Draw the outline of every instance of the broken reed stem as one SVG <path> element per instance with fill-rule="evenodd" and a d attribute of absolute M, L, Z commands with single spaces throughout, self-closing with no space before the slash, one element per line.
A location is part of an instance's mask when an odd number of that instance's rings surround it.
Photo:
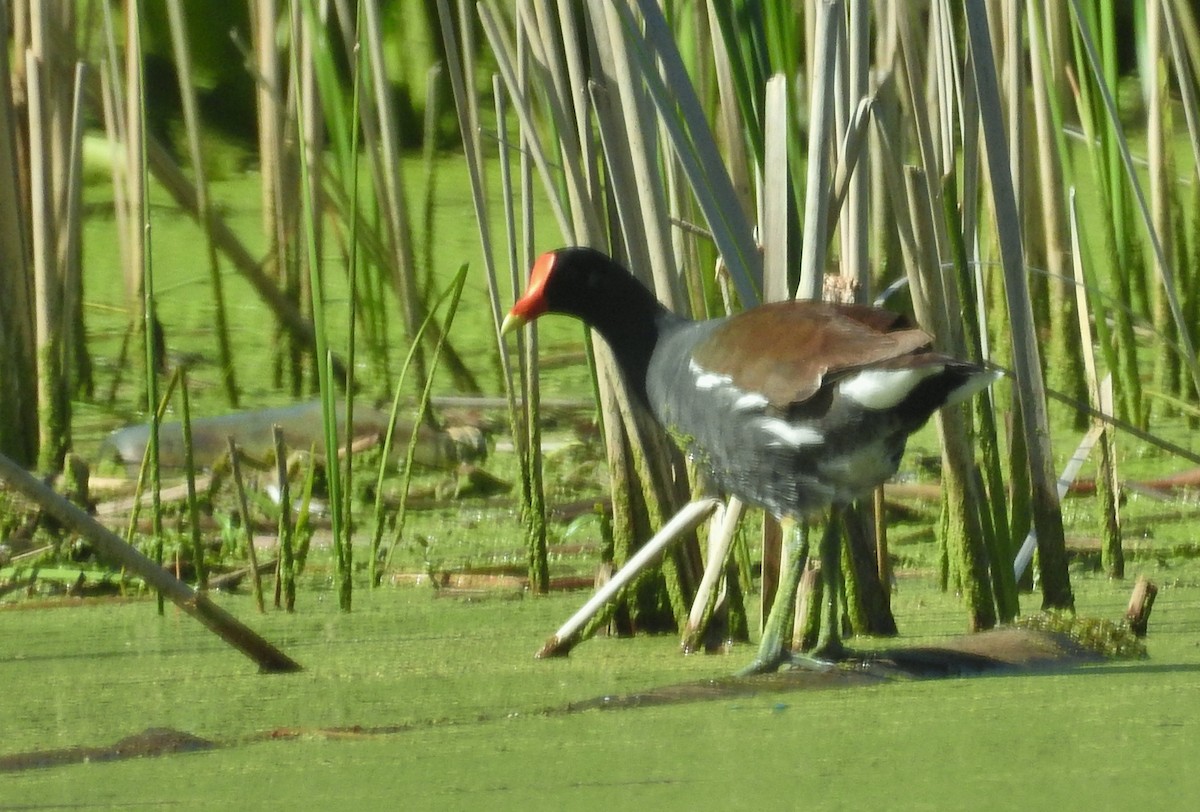
<path fill-rule="evenodd" d="M 721 576 L 725 571 L 729 553 L 744 506 L 738 498 L 730 497 L 722 510 L 714 516 L 708 539 L 709 546 L 704 574 L 698 587 L 681 641 L 681 648 L 686 654 L 698 650 L 703 632 L 712 617 L 718 596 L 717 587 Z"/>
<path fill-rule="evenodd" d="M 1125 616 L 1130 630 L 1136 637 L 1141 638 L 1146 636 L 1148 629 L 1148 620 L 1158 592 L 1158 588 L 1144 576 L 1138 576 Z"/>
<path fill-rule="evenodd" d="M 779 519 L 765 513 L 761 528 L 761 539 L 760 624 L 760 628 L 765 628 L 768 620 L 769 614 L 774 604 L 784 566 L 783 533 Z"/>
<path fill-rule="evenodd" d="M 539 658 L 565 656 L 579 639 L 579 634 L 589 619 L 596 614 L 611 600 L 617 598 L 622 589 L 633 581 L 636 575 L 655 561 L 669 547 L 690 533 L 720 505 L 719 499 L 707 498 L 694 501 L 686 505 L 634 554 L 620 570 L 603 586 L 565 623 L 551 636 L 535 656 Z"/>

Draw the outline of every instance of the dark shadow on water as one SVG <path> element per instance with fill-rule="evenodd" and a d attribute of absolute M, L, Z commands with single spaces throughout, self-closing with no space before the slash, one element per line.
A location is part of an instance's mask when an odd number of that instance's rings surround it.
<path fill-rule="evenodd" d="M 852 687 L 900 681 L 1013 676 L 1036 674 L 1091 673 L 1102 668 L 1107 673 L 1123 673 L 1149 665 L 1109 663 L 1105 658 L 1061 633 L 1007 628 L 955 638 L 936 646 L 905 646 L 853 654 L 835 667 L 824 670 L 799 667 L 764 675 L 725 678 L 659 688 L 628 695 L 599 697 L 572 705 L 558 712 L 655 706 L 802 691 Z"/>
<path fill-rule="evenodd" d="M 115 761 L 148 756 L 158 756 L 173 753 L 199 752 L 214 749 L 220 745 L 213 742 L 182 731 L 169 728 L 150 728 L 140 733 L 124 738 L 112 745 L 100 747 L 73 747 L 0 756 L 0 772 L 14 772 L 88 762 Z"/>

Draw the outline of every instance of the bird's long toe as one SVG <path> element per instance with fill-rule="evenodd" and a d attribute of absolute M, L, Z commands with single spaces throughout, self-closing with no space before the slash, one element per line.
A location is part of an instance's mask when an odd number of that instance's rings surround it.
<path fill-rule="evenodd" d="M 795 657 L 806 658 L 816 662 L 831 664 L 841 662 L 850 658 L 849 652 L 842 644 L 840 638 L 823 643 L 819 641 L 817 645 L 803 654 L 796 654 Z"/>
<path fill-rule="evenodd" d="M 753 661 L 735 673 L 739 677 L 746 677 L 774 673 L 790 659 L 790 653 L 779 651 L 774 654 L 764 656 L 761 652 Z"/>
<path fill-rule="evenodd" d="M 801 653 L 781 651 L 774 655 L 765 657 L 759 655 L 749 664 L 737 672 L 737 676 L 744 677 L 775 673 L 781 669 L 795 669 L 820 673 L 836 669 L 840 660 L 844 658 L 844 651 L 842 657 L 828 658 L 807 653 Z"/>

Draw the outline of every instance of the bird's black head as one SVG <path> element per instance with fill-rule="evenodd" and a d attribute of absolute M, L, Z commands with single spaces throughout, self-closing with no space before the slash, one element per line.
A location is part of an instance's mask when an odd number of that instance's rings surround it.
<path fill-rule="evenodd" d="M 606 254 L 588 247 L 568 247 L 545 253 L 533 265 L 525 294 L 517 301 L 506 318 L 502 330 L 506 333 L 545 313 L 558 313 L 576 317 L 607 334 L 613 328 L 628 323 L 631 316 L 649 317 L 661 307 L 653 295 L 622 266 Z"/>

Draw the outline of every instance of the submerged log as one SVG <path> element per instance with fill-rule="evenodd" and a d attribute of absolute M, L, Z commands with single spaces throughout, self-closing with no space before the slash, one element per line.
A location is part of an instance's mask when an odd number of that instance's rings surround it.
<path fill-rule="evenodd" d="M 296 405 L 239 412 L 193 420 L 191 424 L 195 458 L 198 465 L 209 467 L 227 450 L 226 442 L 230 435 L 245 454 L 266 459 L 273 451 L 273 426 L 280 426 L 289 447 L 299 449 L 324 448 L 321 402 L 314 400 Z M 415 462 L 426 467 L 451 468 L 461 462 L 476 460 L 484 456 L 486 449 L 482 433 L 472 427 L 458 427 L 441 431 L 422 425 L 416 428 L 418 439 Z M 128 465 L 140 465 L 149 439 L 149 424 L 140 424 L 112 431 L 101 445 L 100 456 Z M 160 425 L 159 440 L 160 465 L 183 468 L 183 431 L 179 421 Z M 358 405 L 355 409 L 352 443 L 367 438 L 379 438 L 387 430 L 388 414 Z M 411 419 L 399 418 L 393 433 L 392 456 L 402 458 L 414 428 Z M 339 403 L 337 410 L 339 446 L 347 446 L 344 406 Z"/>

